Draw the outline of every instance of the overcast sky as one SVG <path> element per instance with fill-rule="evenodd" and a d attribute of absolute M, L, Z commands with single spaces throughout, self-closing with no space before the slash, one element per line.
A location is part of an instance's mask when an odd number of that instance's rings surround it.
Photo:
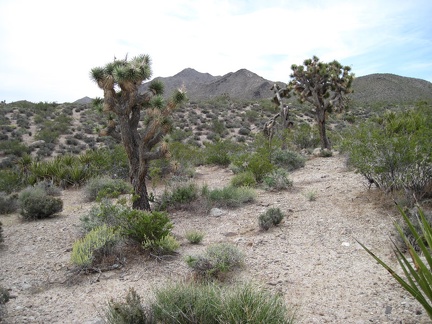
<path fill-rule="evenodd" d="M 373 73 L 390 73 L 432 81 L 432 0 L 297 0 L 293 1 L 243 0 L 160 0 L 153 1 L 69 0 L 0 0 L 0 99 L 8 102 L 20 100 L 38 101 L 72 102 L 85 96 L 102 96 L 102 91 L 89 78 L 90 68 L 104 65 L 115 58 L 130 57 L 141 54 L 149 54 L 152 59 L 153 77 L 174 75 L 187 67 L 214 75 L 222 75 L 245 68 L 269 80 L 288 82 L 292 64 L 299 64 L 315 55 L 326 62 L 336 59 L 342 64 L 350 66 L 357 77 Z"/>

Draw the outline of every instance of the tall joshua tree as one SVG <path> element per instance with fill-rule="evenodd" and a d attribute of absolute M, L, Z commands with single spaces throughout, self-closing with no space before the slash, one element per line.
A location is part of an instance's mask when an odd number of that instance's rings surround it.
<path fill-rule="evenodd" d="M 109 135 L 124 145 L 129 162 L 129 176 L 136 197 L 133 202 L 133 209 L 151 210 L 146 184 L 146 179 L 151 161 L 165 157 L 169 155 L 166 143 L 161 140 L 170 131 L 172 123 L 169 118 L 175 107 L 185 100 L 186 96 L 184 90 L 177 90 L 166 103 L 162 96 L 163 90 L 163 83 L 154 80 L 145 93 L 139 93 L 139 86 L 151 77 L 151 63 L 149 55 L 140 55 L 128 61 L 127 57 L 121 60 L 116 59 L 102 67 L 96 67 L 91 70 L 90 76 L 103 91 L 104 98 L 95 101 L 96 105 L 102 105 L 104 111 L 108 116 L 107 128 L 103 130 L 103 135 Z M 145 118 L 140 118 L 143 112 Z"/>
<path fill-rule="evenodd" d="M 303 65 L 291 65 L 292 73 L 290 76 L 291 80 L 288 84 L 286 88 L 279 92 L 280 96 L 289 98 L 293 94 L 298 97 L 299 101 L 303 103 L 306 101 L 312 104 L 315 108 L 316 120 L 318 125 L 320 136 L 322 149 L 331 149 L 331 145 L 326 134 L 326 114 L 331 113 L 334 109 L 340 111 L 345 108 L 347 100 L 345 95 L 352 92 L 352 82 L 354 78 L 354 74 L 350 73 L 351 68 L 348 66 L 342 66 L 337 60 L 327 63 L 320 62 L 319 57 L 313 56 L 313 58 L 305 60 Z"/>

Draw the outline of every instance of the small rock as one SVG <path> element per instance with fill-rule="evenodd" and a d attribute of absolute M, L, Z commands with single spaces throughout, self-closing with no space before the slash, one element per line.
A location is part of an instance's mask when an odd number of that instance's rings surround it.
<path fill-rule="evenodd" d="M 215 217 L 219 217 L 223 215 L 224 213 L 225 215 L 225 211 L 222 210 L 218 208 L 212 208 L 210 211 L 210 216 Z"/>
<path fill-rule="evenodd" d="M 348 242 L 342 242 L 342 244 L 340 245 L 347 247 L 351 246 L 350 245 L 350 243 Z"/>
<path fill-rule="evenodd" d="M 385 314 L 391 314 L 392 308 L 391 306 L 387 306 L 386 305 Z"/>

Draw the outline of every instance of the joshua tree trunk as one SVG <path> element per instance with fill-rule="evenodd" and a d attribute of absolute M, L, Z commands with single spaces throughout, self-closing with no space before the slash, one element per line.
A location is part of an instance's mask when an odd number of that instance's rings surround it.
<path fill-rule="evenodd" d="M 322 109 L 317 112 L 317 123 L 319 130 L 321 142 L 321 148 L 323 149 L 327 149 L 331 150 L 331 145 L 329 140 L 326 134 L 326 127 L 325 114 L 326 114 L 324 109 Z"/>

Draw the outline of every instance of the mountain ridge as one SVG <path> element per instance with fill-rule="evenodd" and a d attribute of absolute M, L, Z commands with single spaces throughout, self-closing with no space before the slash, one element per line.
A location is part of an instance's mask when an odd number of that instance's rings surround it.
<path fill-rule="evenodd" d="M 286 83 L 268 80 L 247 69 L 243 68 L 235 72 L 230 72 L 220 76 L 214 76 L 208 73 L 203 73 L 189 67 L 170 77 L 157 77 L 153 79 L 163 81 L 165 88 L 165 97 L 169 97 L 177 88 L 184 88 L 187 92 L 188 99 L 192 102 L 206 100 L 221 96 L 227 96 L 233 99 L 244 100 L 255 100 L 271 98 L 273 94 L 271 87 L 276 83 L 283 87 Z M 397 104 L 410 103 L 421 100 L 432 101 L 432 83 L 422 79 L 401 76 L 389 73 L 375 73 L 363 76 L 356 77 L 353 82 L 353 93 L 349 95 L 353 102 L 360 104 L 373 104 L 378 103 Z M 142 93 L 147 89 L 151 81 L 148 81 L 140 86 L 139 91 Z M 88 102 L 88 96 L 74 102 L 78 103 L 83 102 Z"/>

